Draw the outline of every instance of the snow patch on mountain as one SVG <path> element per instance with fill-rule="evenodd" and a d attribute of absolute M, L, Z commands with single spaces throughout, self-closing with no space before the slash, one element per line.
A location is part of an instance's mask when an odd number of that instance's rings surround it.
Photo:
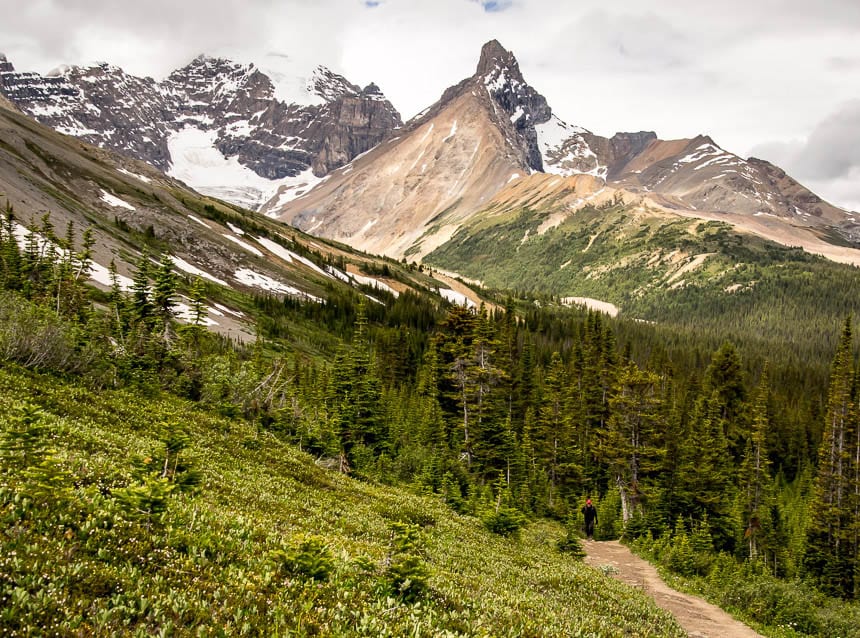
<path fill-rule="evenodd" d="M 234 274 L 234 279 L 243 284 L 271 292 L 291 295 L 318 302 L 323 302 L 320 298 L 304 292 L 299 289 L 271 277 L 247 268 L 238 269 Z"/>
<path fill-rule="evenodd" d="M 545 172 L 565 176 L 580 174 L 587 174 L 605 179 L 609 170 L 600 164 L 597 156 L 582 135 L 590 132 L 586 129 L 573 125 L 568 124 L 553 114 L 546 123 L 536 125 L 535 129 Z"/>
<path fill-rule="evenodd" d="M 113 207 L 122 208 L 133 211 L 137 209 L 127 202 L 116 196 L 101 189 L 101 194 L 100 199 Z"/>
<path fill-rule="evenodd" d="M 108 288 L 112 287 L 113 283 L 109 268 L 95 262 L 90 262 L 88 275 L 90 280 L 94 281 Z M 132 279 L 117 273 L 116 277 L 119 288 L 124 291 L 130 291 L 133 287 L 134 283 Z"/>
<path fill-rule="evenodd" d="M 189 214 L 187 216 L 193 221 L 206 228 L 207 228 L 211 229 L 212 227 L 207 223 L 201 219 L 193 215 Z"/>
<path fill-rule="evenodd" d="M 189 304 L 180 301 L 173 303 L 171 310 L 173 314 L 177 319 L 186 323 L 193 323 L 196 319 L 195 312 Z M 203 316 L 200 320 L 202 326 L 209 327 L 217 326 L 220 324 L 213 319 L 207 316 Z M 204 307 L 204 311 L 211 312 L 211 309 Z"/>
<path fill-rule="evenodd" d="M 213 307 L 214 307 L 223 312 L 229 314 L 238 318 L 242 318 L 246 315 L 240 311 L 235 310 L 218 303 L 213 303 Z"/>
<path fill-rule="evenodd" d="M 226 158 L 215 146 L 218 131 L 204 131 L 194 127 L 187 127 L 172 134 L 168 140 L 168 147 L 172 161 L 167 175 L 187 183 L 203 194 L 231 201 L 254 210 L 273 196 L 279 184 L 258 175 L 253 171 L 239 163 L 236 157 Z"/>
<path fill-rule="evenodd" d="M 312 169 L 309 168 L 293 177 L 287 177 L 276 182 L 277 186 L 273 198 L 277 195 L 277 200 L 267 202 L 266 210 L 266 214 L 275 215 L 277 210 L 282 206 L 297 198 L 302 196 L 308 192 L 318 184 L 326 180 L 328 176 L 321 178 L 314 175 Z"/>
<path fill-rule="evenodd" d="M 259 250 L 253 246 L 232 235 L 222 233 L 222 236 L 243 248 L 244 249 L 259 257 L 263 257 L 263 253 Z"/>
<path fill-rule="evenodd" d="M 399 296 L 399 292 L 390 287 L 389 285 L 375 278 L 361 275 L 355 273 L 351 273 L 350 276 L 355 279 L 358 283 L 371 286 L 379 290 L 382 290 L 391 293 L 395 298 Z"/>
<path fill-rule="evenodd" d="M 458 124 L 457 120 L 454 120 L 451 127 L 449 134 L 441 141 L 444 143 L 446 142 L 450 139 L 454 137 L 457 131 Z"/>
<path fill-rule="evenodd" d="M 332 278 L 331 274 L 310 260 L 296 253 L 265 237 L 259 237 L 254 239 L 268 250 L 288 263 L 299 262 L 318 273 L 328 278 Z"/>
<path fill-rule="evenodd" d="M 308 73 L 293 59 L 286 56 L 270 56 L 266 57 L 260 70 L 270 78 L 274 86 L 274 97 L 281 102 L 306 106 L 323 105 L 326 99 L 314 92 L 313 73 Z"/>
<path fill-rule="evenodd" d="M 586 133 L 588 131 L 580 127 L 568 124 L 553 114 L 550 119 L 545 123 L 536 125 L 535 129 L 538 135 L 538 143 L 544 157 L 546 158 L 546 152 L 560 148 L 565 141 L 576 134 Z"/>
<path fill-rule="evenodd" d="M 152 182 L 150 178 L 127 170 L 123 168 L 116 169 L 121 173 L 135 178 L 143 182 L 148 184 Z"/>
<path fill-rule="evenodd" d="M 171 255 L 170 258 L 176 267 L 189 274 L 199 276 L 212 282 L 226 287 L 230 287 L 228 283 L 222 280 L 178 257 Z"/>
<path fill-rule="evenodd" d="M 448 288 L 439 288 L 438 291 L 440 296 L 451 303 L 460 306 L 464 306 L 468 308 L 472 308 L 476 307 L 476 304 L 464 294 Z"/>
<path fill-rule="evenodd" d="M 282 205 L 306 192 L 322 180 L 314 176 L 310 168 L 296 176 L 275 180 L 264 178 L 240 163 L 237 157 L 226 157 L 216 148 L 217 130 L 205 131 L 193 126 L 187 126 L 181 130 L 172 134 L 168 141 L 168 147 L 172 160 L 168 175 L 187 183 L 203 194 L 224 199 L 255 210 L 278 194 L 277 206 Z"/>

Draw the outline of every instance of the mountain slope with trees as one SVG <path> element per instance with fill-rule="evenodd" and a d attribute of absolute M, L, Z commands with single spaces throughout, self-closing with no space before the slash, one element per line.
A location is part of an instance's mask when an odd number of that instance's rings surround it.
<path fill-rule="evenodd" d="M 564 306 L 538 291 L 479 290 L 488 303 L 471 307 L 452 305 L 426 269 L 357 253 L 280 228 L 272 220 L 198 196 L 168 181 L 138 187 L 118 176 L 113 159 L 11 114 L 0 117 L 16 141 L 0 147 L 9 199 L 0 232 L 0 417 L 2 432 L 0 619 L 12 634 L 47 626 L 61 633 L 192 632 L 217 626 L 251 634 L 282 632 L 496 635 L 679 635 L 643 598 L 579 568 L 579 504 L 590 495 L 600 511 L 597 538 L 625 538 L 686 578 L 701 578 L 727 606 L 739 605 L 774 636 L 857 636 L 858 510 L 858 377 L 851 302 L 835 290 L 854 271 L 764 243 L 743 244 L 720 224 L 645 226 L 640 243 L 653 232 L 689 242 L 691 255 L 720 243 L 749 260 L 752 285 L 806 314 L 807 323 L 758 316 L 755 330 L 724 313 L 701 325 L 686 321 L 648 323 Z M 248 253 L 224 264 L 226 274 L 251 264 L 299 287 L 304 295 L 178 274 L 169 233 L 132 232 L 99 213 L 92 189 L 109 185 L 174 228 L 216 226 L 199 232 L 221 250 L 231 244 Z M 67 233 L 56 232 L 50 217 L 20 225 L 16 205 L 28 200 L 8 184 L 56 204 Z M 95 232 L 122 258 L 129 286 L 111 271 L 107 285 L 87 283 L 96 263 Z M 243 341 L 207 330 L 205 307 L 242 313 L 249 335 Z M 596 238 L 583 254 L 603 258 L 619 248 Z M 504 214 L 481 230 L 491 234 L 518 220 Z M 603 224 L 614 212 L 594 210 L 581 218 Z"/>

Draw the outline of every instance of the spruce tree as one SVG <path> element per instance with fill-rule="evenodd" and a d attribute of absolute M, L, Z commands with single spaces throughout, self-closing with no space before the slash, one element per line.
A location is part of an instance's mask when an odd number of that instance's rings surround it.
<path fill-rule="evenodd" d="M 387 439 L 387 432 L 381 410 L 381 392 L 380 383 L 373 366 L 365 305 L 361 302 L 358 308 L 352 347 L 349 351 L 342 351 L 338 355 L 334 365 L 332 391 L 337 412 L 338 430 L 346 457 L 353 465 L 358 459 L 356 455 L 382 451 Z"/>
<path fill-rule="evenodd" d="M 722 416 L 722 402 L 716 394 L 698 398 L 690 419 L 689 436 L 684 442 L 681 454 L 682 459 L 677 479 L 676 496 L 682 515 L 698 519 L 707 516 L 710 524 L 715 546 L 719 550 L 732 550 L 736 541 L 736 523 L 731 509 L 734 498 L 734 478 L 737 473 L 727 445 Z"/>
<path fill-rule="evenodd" d="M 629 363 L 620 370 L 617 385 L 609 402 L 611 415 L 601 436 L 599 452 L 601 460 L 609 470 L 611 479 L 620 491 L 623 523 L 627 522 L 634 514 L 642 513 L 644 504 L 656 495 L 656 475 L 661 466 L 663 450 L 661 436 L 664 426 L 661 420 L 659 377 L 652 372 L 640 370 L 634 363 Z"/>
<path fill-rule="evenodd" d="M 537 426 L 532 433 L 532 440 L 538 459 L 546 475 L 549 489 L 546 495 L 546 506 L 550 512 L 557 508 L 559 498 L 564 496 L 560 491 L 572 487 L 573 483 L 581 478 L 581 467 L 577 462 L 577 452 L 569 415 L 567 411 L 567 376 L 563 362 L 559 353 L 554 352 L 544 378 L 542 396 L 537 416 Z"/>
<path fill-rule="evenodd" d="M 804 565 L 808 572 L 817 578 L 826 591 L 841 596 L 848 596 L 854 593 L 855 570 L 858 564 L 855 550 L 856 518 L 853 500 L 856 493 L 854 460 L 856 452 L 857 423 L 856 394 L 853 354 L 852 322 L 849 316 L 844 324 L 838 348 L 832 364 L 823 438 L 820 448 L 818 471 L 810 508 L 809 525 Z"/>
<path fill-rule="evenodd" d="M 0 270 L 0 281 L 5 289 L 16 290 L 21 289 L 22 279 L 21 264 L 22 258 L 20 248 L 15 234 L 16 224 L 11 203 L 7 202 L 5 217 L 0 225 Z"/>
<path fill-rule="evenodd" d="M 166 344 L 170 339 L 172 322 L 174 318 L 173 308 L 175 304 L 174 298 L 176 294 L 177 280 L 172 259 L 168 253 L 163 253 L 154 276 L 154 282 L 152 290 L 152 302 L 156 316 L 157 325 L 160 330 L 162 339 Z"/>
<path fill-rule="evenodd" d="M 746 411 L 744 405 L 746 393 L 740 356 L 736 348 L 732 343 L 726 342 L 714 353 L 705 374 L 704 383 L 704 390 L 711 395 L 719 410 L 719 415 L 724 427 L 724 433 L 731 453 L 734 459 L 740 461 L 747 436 Z"/>
<path fill-rule="evenodd" d="M 745 525 L 744 534 L 748 557 L 752 560 L 757 558 L 760 550 L 761 538 L 769 531 L 772 505 L 770 466 L 767 448 L 768 426 L 768 408 L 769 388 L 767 365 L 762 373 L 756 394 L 752 417 L 752 426 L 740 470 L 740 490 L 742 523 Z"/>

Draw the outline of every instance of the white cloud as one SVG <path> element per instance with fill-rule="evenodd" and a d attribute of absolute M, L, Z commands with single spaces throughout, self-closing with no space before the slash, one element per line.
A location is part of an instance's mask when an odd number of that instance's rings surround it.
<path fill-rule="evenodd" d="M 806 139 L 763 143 L 753 149 L 754 154 L 769 159 L 783 167 L 790 174 L 822 197 L 849 209 L 860 211 L 860 99 L 845 103 L 818 123 Z"/>
<path fill-rule="evenodd" d="M 374 80 L 407 119 L 436 100 L 444 89 L 474 72 L 481 44 L 494 37 L 516 54 L 526 79 L 545 95 L 558 116 L 607 136 L 619 130 L 654 130 L 664 139 L 708 133 L 724 147 L 743 155 L 767 142 L 809 139 L 816 126 L 843 104 L 860 97 L 860 3 L 855 0 L 726 0 L 716 3 L 669 0 L 495 0 L 303 0 L 151 0 L 131 3 L 108 0 L 0 0 L 0 47 L 18 69 L 44 72 L 62 63 L 81 63 L 101 59 L 120 65 L 130 73 L 160 78 L 202 52 L 270 65 L 277 55 L 288 56 L 293 66 L 325 64 L 363 86 Z"/>

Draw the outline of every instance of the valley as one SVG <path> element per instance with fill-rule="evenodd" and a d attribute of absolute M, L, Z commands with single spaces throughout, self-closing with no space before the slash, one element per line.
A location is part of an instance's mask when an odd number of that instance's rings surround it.
<path fill-rule="evenodd" d="M 0 56 L 0 520 L 0 631 L 3 635 L 606 636 L 760 635 L 776 638 L 857 636 L 860 623 L 860 428 L 856 328 L 860 305 L 856 215 L 821 199 L 773 164 L 727 152 L 707 135 L 665 141 L 649 130 L 603 136 L 562 120 L 525 77 L 514 54 L 492 39 L 482 47 L 475 73 L 444 91 L 439 100 L 406 123 L 373 82 L 362 88 L 324 66 L 288 76 L 204 54 L 157 82 L 106 63 L 23 74 Z M 599 510 L 594 542 L 583 540 L 582 504 L 588 497 Z M 729 619 L 691 599 L 697 593 L 751 626 L 727 631 Z"/>

